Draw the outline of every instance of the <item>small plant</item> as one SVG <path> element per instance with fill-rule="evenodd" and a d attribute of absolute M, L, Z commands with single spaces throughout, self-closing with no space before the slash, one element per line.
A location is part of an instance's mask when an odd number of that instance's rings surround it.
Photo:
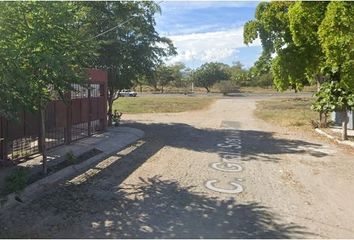
<path fill-rule="evenodd" d="M 119 126 L 121 117 L 123 113 L 121 113 L 116 110 L 115 110 L 113 115 L 112 117 L 113 123 L 114 121 L 114 126 L 117 126 L 115 127 Z"/>
<path fill-rule="evenodd" d="M 73 153 L 72 151 L 68 151 L 70 152 L 66 153 L 65 158 L 67 162 L 71 164 L 75 164 L 77 162 L 77 158 Z"/>
<path fill-rule="evenodd" d="M 24 189 L 27 184 L 28 178 L 28 174 L 25 168 L 18 168 L 15 170 L 9 175 L 5 178 L 5 191 L 8 193 L 16 192 L 17 193 Z"/>

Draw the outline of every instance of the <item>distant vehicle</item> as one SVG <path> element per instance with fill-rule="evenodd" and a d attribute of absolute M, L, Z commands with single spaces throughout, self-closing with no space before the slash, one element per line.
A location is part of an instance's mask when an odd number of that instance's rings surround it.
<path fill-rule="evenodd" d="M 137 96 L 137 92 L 132 91 L 129 89 L 122 89 L 124 90 L 120 91 L 119 96 L 124 97 L 135 97 Z"/>

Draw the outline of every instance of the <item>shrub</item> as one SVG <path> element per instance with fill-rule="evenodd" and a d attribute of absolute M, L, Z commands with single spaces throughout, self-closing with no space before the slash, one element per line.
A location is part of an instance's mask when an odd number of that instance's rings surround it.
<path fill-rule="evenodd" d="M 74 152 L 70 151 L 66 153 L 65 156 L 66 161 L 70 164 L 76 164 L 77 160 L 77 157 L 72 153 Z"/>
<path fill-rule="evenodd" d="M 230 93 L 239 92 L 239 86 L 235 82 L 229 81 L 220 81 L 219 83 L 215 84 L 215 88 L 216 86 L 220 91 L 221 93 L 225 94 Z"/>
<path fill-rule="evenodd" d="M 5 189 L 6 193 L 10 193 L 14 192 L 18 193 L 20 191 L 24 189 L 27 184 L 28 178 L 28 173 L 26 169 L 24 168 L 18 168 L 15 170 L 9 175 L 5 178 Z"/>

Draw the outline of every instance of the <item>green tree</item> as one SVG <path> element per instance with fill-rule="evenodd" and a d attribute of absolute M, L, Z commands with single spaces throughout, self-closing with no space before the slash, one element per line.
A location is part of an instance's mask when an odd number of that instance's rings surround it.
<path fill-rule="evenodd" d="M 93 34 L 103 33 L 97 37 L 99 44 L 98 58 L 95 65 L 108 71 L 108 124 L 112 125 L 112 119 L 113 103 L 119 96 L 120 90 L 130 87 L 140 79 L 152 79 L 157 66 L 161 63 L 163 58 L 176 53 L 171 41 L 169 39 L 159 36 L 155 29 L 155 14 L 160 12 L 159 6 L 154 2 L 92 2 L 84 4 L 91 7 L 90 16 L 91 21 L 90 28 Z"/>
<path fill-rule="evenodd" d="M 321 69 L 324 67 L 325 57 L 319 40 L 318 31 L 320 25 L 324 17 L 328 3 L 329 2 L 296 2 L 289 10 L 289 22 L 293 40 L 296 46 L 301 47 L 306 55 L 306 62 L 304 71 L 308 78 L 316 81 L 318 91 L 320 90 L 320 86 L 326 79 Z M 319 111 L 320 119 L 320 126 L 327 126 L 327 113 Z"/>
<path fill-rule="evenodd" d="M 216 83 L 222 80 L 229 80 L 230 78 L 229 66 L 225 64 L 221 63 L 213 62 L 209 62 L 211 63 L 206 63 L 201 66 L 198 68 L 196 70 L 193 74 L 193 79 L 196 84 L 196 86 L 204 87 L 207 91 L 207 92 L 211 92 L 209 88 L 215 84 Z"/>
<path fill-rule="evenodd" d="M 331 112 L 336 111 L 341 112 L 342 126 L 342 140 L 347 140 L 347 126 L 348 120 L 347 109 L 354 109 L 354 93 L 342 84 L 340 82 L 332 81 L 330 82 L 326 82 L 322 84 L 320 90 L 316 94 L 316 100 L 311 108 L 316 111 L 321 112 L 327 115 Z"/>
<path fill-rule="evenodd" d="M 325 54 L 325 66 L 324 70 L 328 73 L 331 83 L 325 86 L 323 90 L 325 94 L 329 93 L 331 95 L 321 99 L 320 96 L 316 103 L 318 105 L 322 105 L 322 107 L 329 105 L 335 107 L 335 110 L 342 113 L 342 139 L 347 140 L 347 124 L 348 122 L 347 111 L 354 108 L 354 57 L 354 7 L 352 3 L 346 2 L 329 2 L 324 18 L 318 30 L 318 33 L 322 49 Z"/>
<path fill-rule="evenodd" d="M 54 98 L 64 98 L 65 93 L 72 89 L 71 83 L 82 83 L 84 76 L 83 67 L 87 66 L 92 56 L 93 43 L 87 40 L 89 36 L 86 31 L 85 21 L 87 12 L 85 8 L 72 2 L 3 2 L 0 9 L 0 59 L 1 71 L 0 76 L 1 82 L 8 86 L 14 84 L 7 96 L 7 104 L 18 100 L 18 105 L 9 107 L 1 111 L 18 110 L 20 106 L 34 112 L 39 110 L 41 121 L 40 145 L 43 158 L 43 172 L 47 173 L 45 138 L 45 111 L 48 101 Z"/>
<path fill-rule="evenodd" d="M 163 93 L 164 92 L 164 88 L 166 85 L 174 83 L 175 85 L 179 85 L 181 83 L 182 79 L 182 71 L 185 67 L 184 65 L 180 63 L 175 63 L 177 64 L 170 65 L 168 66 L 164 64 L 160 64 L 157 68 L 155 75 L 156 80 L 157 84 L 161 87 L 161 92 Z"/>
<path fill-rule="evenodd" d="M 294 2 L 263 2 L 258 5 L 256 10 L 255 19 L 250 21 L 245 24 L 244 35 L 244 41 L 247 45 L 260 37 L 263 49 L 263 52 L 259 61 L 260 68 L 263 64 L 265 71 L 272 54 L 276 55 L 271 62 L 271 71 L 273 75 L 275 87 L 281 91 L 291 88 L 297 91 L 302 89 L 304 85 L 309 84 L 305 69 L 308 63 L 307 56 L 307 52 L 293 42 L 292 35 L 290 28 L 288 12 Z"/>
<path fill-rule="evenodd" d="M 251 71 L 255 72 L 253 73 L 259 76 L 263 74 L 266 74 L 271 73 L 271 56 L 269 53 L 265 53 L 263 52 L 261 56 L 259 58 L 254 64 L 251 69 L 252 69 Z"/>
<path fill-rule="evenodd" d="M 353 76 L 354 66 L 353 62 L 354 56 L 353 46 L 354 38 L 354 9 L 353 4 L 346 2 L 335 2 L 274 2 L 260 3 L 257 8 L 256 19 L 251 21 L 246 24 L 244 33 L 245 43 L 250 43 L 258 37 L 262 40 L 263 55 L 274 53 L 275 57 L 271 60 L 271 68 L 274 78 L 274 83 L 278 90 L 284 90 L 290 87 L 300 91 L 304 85 L 314 80 L 318 82 L 319 90 L 318 97 L 315 109 L 326 115 L 329 109 L 343 112 L 343 126 L 347 119 L 346 111 L 352 107 L 350 104 L 354 85 Z M 343 136 L 346 136 L 346 128 L 343 127 Z M 322 82 L 327 82 L 324 86 L 320 88 Z M 339 103 L 334 104 L 333 98 Z"/>
<path fill-rule="evenodd" d="M 184 92 L 186 95 L 189 91 L 192 92 L 193 92 L 193 77 L 192 79 L 193 73 L 193 69 L 190 68 L 183 65 L 182 64 L 180 68 L 181 74 L 181 78 L 179 82 L 178 80 L 175 84 L 176 87 L 180 87 L 184 88 Z"/>
<path fill-rule="evenodd" d="M 289 10 L 289 19 L 290 29 L 292 34 L 292 38 L 296 46 L 301 47 L 306 54 L 306 64 L 305 71 L 309 79 L 313 78 L 317 83 L 318 89 L 325 79 L 320 70 L 324 67 L 325 57 L 319 40 L 318 29 L 321 24 L 327 9 L 328 2 L 296 2 Z"/>
<path fill-rule="evenodd" d="M 169 66 L 172 68 L 172 69 L 174 77 L 172 84 L 177 87 L 185 87 L 186 81 L 185 83 L 186 79 L 185 76 L 188 75 L 188 71 L 189 71 L 183 63 L 179 62 L 176 63 Z"/>
<path fill-rule="evenodd" d="M 353 74 L 353 62 L 354 56 L 353 47 L 354 35 L 353 31 L 354 17 L 354 9 L 352 4 L 343 2 L 296 2 L 289 10 L 290 27 L 295 44 L 303 48 L 306 53 L 308 59 L 305 70 L 308 75 L 313 75 L 317 82 L 319 91 L 314 109 L 320 112 L 321 125 L 326 125 L 326 121 L 329 110 L 342 111 L 343 139 L 346 138 L 347 133 L 346 129 L 347 115 L 347 110 L 351 107 L 347 103 L 351 103 L 345 99 L 351 98 L 354 84 L 352 84 Z M 326 81 L 328 82 L 322 87 L 319 85 Z"/>
<path fill-rule="evenodd" d="M 342 85 L 352 90 L 354 89 L 354 5 L 350 2 L 329 2 L 325 16 L 318 30 L 318 33 L 322 48 L 325 54 L 326 60 L 326 66 L 331 69 L 331 72 L 338 74 Z"/>
<path fill-rule="evenodd" d="M 233 62 L 231 66 L 229 68 L 230 80 L 236 84 L 238 85 L 242 85 L 242 81 L 244 76 L 244 74 L 246 71 L 241 63 L 242 62 L 236 61 L 238 62 Z"/>
<path fill-rule="evenodd" d="M 156 71 L 155 76 L 157 84 L 161 87 L 161 93 L 165 92 L 164 91 L 164 87 L 169 84 L 173 81 L 175 80 L 175 74 L 172 67 L 168 66 L 164 65 L 166 64 L 162 64 L 158 66 Z"/>

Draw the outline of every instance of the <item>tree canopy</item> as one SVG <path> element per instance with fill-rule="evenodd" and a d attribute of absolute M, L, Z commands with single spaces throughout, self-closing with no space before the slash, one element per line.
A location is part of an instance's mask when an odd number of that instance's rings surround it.
<path fill-rule="evenodd" d="M 93 43 L 87 40 L 89 36 L 85 28 L 86 9 L 72 2 L 6 2 L 1 4 L 0 15 L 0 80 L 2 84 L 1 93 L 1 109 L 3 115 L 12 116 L 24 105 L 28 110 L 35 111 L 44 106 L 46 102 L 55 96 L 63 97 L 65 91 L 71 89 L 71 84 L 82 81 L 83 67 L 88 66 L 93 52 Z"/>
<path fill-rule="evenodd" d="M 45 111 L 48 101 L 54 98 L 60 98 L 65 100 L 64 93 L 72 89 L 72 83 L 78 83 L 83 84 L 85 66 L 89 66 L 94 50 L 94 43 L 88 40 L 90 36 L 85 23 L 87 16 L 87 10 L 84 6 L 71 2 L 6 2 L 1 4 L 0 13 L 0 80 L 2 87 L 8 87 L 10 91 L 1 96 L 1 114 L 6 116 L 16 118 L 16 112 L 25 108 L 30 111 L 39 111 L 41 122 L 40 141 L 39 145 L 43 156 L 43 172 L 47 173 L 45 141 L 46 136 L 45 119 Z M 4 88 L 1 92 L 8 91 Z"/>
<path fill-rule="evenodd" d="M 269 63 L 271 55 L 275 55 L 271 62 L 271 70 L 273 74 L 275 87 L 282 91 L 292 87 L 296 91 L 302 89 L 304 85 L 308 83 L 308 80 L 305 69 L 308 63 L 307 52 L 293 42 L 292 35 L 290 28 L 288 12 L 291 7 L 295 3 L 291 2 L 263 2 L 258 5 L 256 10 L 255 19 L 250 21 L 245 24 L 244 35 L 244 42 L 248 44 L 260 37 L 263 49 L 263 52 L 259 61 L 260 66 L 264 65 L 267 66 L 267 62 Z"/>
<path fill-rule="evenodd" d="M 265 2 L 258 4 L 255 19 L 250 21 L 245 25 L 244 38 L 247 44 L 260 37 L 263 48 L 263 55 L 273 54 L 271 61 L 271 70 L 273 74 L 275 86 L 280 90 L 284 90 L 290 87 L 300 91 L 307 82 L 317 81 L 318 85 L 322 84 L 317 95 L 317 100 L 314 105 L 314 109 L 327 114 L 331 111 L 341 111 L 345 113 L 342 121 L 346 121 L 346 111 L 353 108 L 352 102 L 354 87 L 354 52 L 353 48 L 354 40 L 354 7 L 352 3 L 332 1 L 333 2 Z"/>
<path fill-rule="evenodd" d="M 165 86 L 172 83 L 177 84 L 179 84 L 182 80 L 182 71 L 185 67 L 182 63 L 177 63 L 172 65 L 161 64 L 157 67 L 155 75 L 156 81 L 156 82 L 161 88 L 161 92 L 163 92 Z"/>
<path fill-rule="evenodd" d="M 209 62 L 211 63 L 206 63 L 196 69 L 192 76 L 193 79 L 197 86 L 204 87 L 209 93 L 210 89 L 209 88 L 215 84 L 217 82 L 223 80 L 229 80 L 230 78 L 230 74 L 228 70 L 229 66 L 225 64 L 216 62 Z"/>
<path fill-rule="evenodd" d="M 163 58 L 176 53 L 171 41 L 169 39 L 159 36 L 155 28 L 155 16 L 160 10 L 159 6 L 154 2 L 90 2 L 83 5 L 90 7 L 89 15 L 90 23 L 90 28 L 93 35 L 97 34 L 97 38 L 99 45 L 95 66 L 108 70 L 108 83 L 109 95 L 108 93 L 109 117 L 112 113 L 112 107 L 113 101 L 119 96 L 118 92 L 122 89 L 131 87 L 138 78 L 143 79 L 143 75 L 150 76 L 146 79 L 153 78 L 157 65 L 161 64 Z M 111 118 L 109 118 L 109 124 L 111 124 Z"/>
<path fill-rule="evenodd" d="M 329 2 L 325 16 L 319 28 L 318 33 L 322 48 L 325 54 L 327 67 L 330 68 L 333 73 L 337 73 L 343 86 L 347 87 L 354 91 L 354 5 L 349 2 L 335 2 Z"/>

